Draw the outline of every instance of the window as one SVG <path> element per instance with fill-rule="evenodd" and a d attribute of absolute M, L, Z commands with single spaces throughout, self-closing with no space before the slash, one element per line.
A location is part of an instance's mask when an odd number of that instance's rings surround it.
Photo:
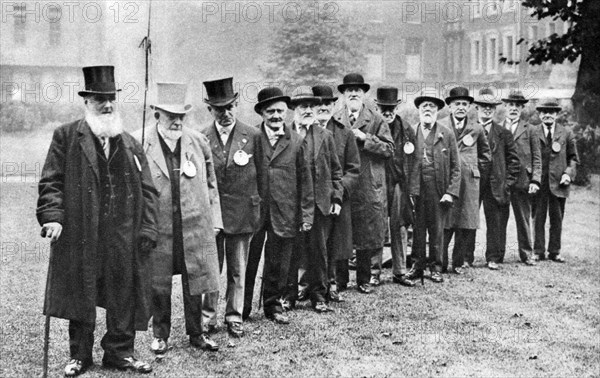
<path fill-rule="evenodd" d="M 61 39 L 61 33 L 60 14 L 58 14 L 59 10 L 57 7 L 49 7 L 49 20 L 51 20 L 49 23 L 49 45 L 53 45 L 55 46 L 60 45 Z"/>
<path fill-rule="evenodd" d="M 503 56 L 506 60 L 503 69 L 506 72 L 516 72 L 516 66 L 515 64 L 518 59 L 517 54 L 517 47 L 515 41 L 514 35 L 512 33 L 504 34 L 503 45 Z"/>
<path fill-rule="evenodd" d="M 480 39 L 472 40 L 471 49 L 471 70 L 472 74 L 478 74 L 482 73 L 482 43 Z"/>
<path fill-rule="evenodd" d="M 15 14 L 14 15 L 14 30 L 13 39 L 15 44 L 23 45 L 26 44 L 26 16 L 25 12 L 26 8 L 25 2 L 20 4 L 15 4 L 14 7 Z"/>
<path fill-rule="evenodd" d="M 531 25 L 533 26 L 529 26 L 529 36 L 528 36 L 531 41 L 533 41 L 537 40 L 538 36 L 538 26 L 536 25 Z"/>
<path fill-rule="evenodd" d="M 556 24 L 554 22 L 550 22 L 549 24 L 548 22 L 548 36 L 550 36 L 556 33 Z"/>
<path fill-rule="evenodd" d="M 487 45 L 486 68 L 486 72 L 489 74 L 497 73 L 498 69 L 498 50 L 497 37 L 493 36 L 488 38 Z"/>

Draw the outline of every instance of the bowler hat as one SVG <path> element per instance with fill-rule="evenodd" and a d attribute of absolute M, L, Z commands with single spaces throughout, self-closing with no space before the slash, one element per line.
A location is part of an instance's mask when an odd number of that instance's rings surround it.
<path fill-rule="evenodd" d="M 423 103 L 423 102 L 428 101 L 432 102 L 438 106 L 438 110 L 440 110 L 445 107 L 445 105 L 444 101 L 436 97 L 432 96 L 425 95 L 425 93 L 421 91 L 421 95 L 416 98 L 415 97 L 414 103 L 417 108 Z"/>
<path fill-rule="evenodd" d="M 469 102 L 473 104 L 474 98 L 469 95 L 469 91 L 467 88 L 463 87 L 455 87 L 450 90 L 449 95 L 445 100 L 446 104 L 450 105 L 452 101 L 462 99 L 469 101 Z"/>
<path fill-rule="evenodd" d="M 312 87 L 312 91 L 314 96 L 318 96 L 319 97 L 324 101 L 337 101 L 338 97 L 333 96 L 333 91 L 331 87 L 326 85 L 317 85 Z"/>
<path fill-rule="evenodd" d="M 504 102 L 514 102 L 520 104 L 524 104 L 528 102 L 529 100 L 525 98 L 522 92 L 520 91 L 515 90 L 510 92 L 508 97 L 501 100 Z"/>
<path fill-rule="evenodd" d="M 555 98 L 545 98 L 547 99 L 542 99 L 539 104 L 536 108 L 537 111 L 550 111 L 559 112 L 563 109 L 562 108 L 559 104 L 557 99 Z"/>
<path fill-rule="evenodd" d="M 492 89 L 485 87 L 487 88 L 483 88 L 479 91 L 478 96 L 475 100 L 474 103 L 478 105 L 489 105 L 496 106 L 502 103 L 496 100 L 497 96 L 496 95 Z"/>
<path fill-rule="evenodd" d="M 338 85 L 338 91 L 343 94 L 345 90 L 350 87 L 358 87 L 362 89 L 365 93 L 370 89 L 370 85 L 364 82 L 363 76 L 357 73 L 351 73 L 344 76 L 342 84 Z"/>
<path fill-rule="evenodd" d="M 377 97 L 374 102 L 378 105 L 387 106 L 395 106 L 401 102 L 398 98 L 398 88 L 389 86 L 384 86 L 377 89 Z"/>
<path fill-rule="evenodd" d="M 85 84 L 85 89 L 78 92 L 79 96 L 83 96 L 97 94 L 115 94 L 122 89 L 116 89 L 114 77 L 114 66 L 90 66 L 88 67 L 83 67 L 83 71 Z"/>
<path fill-rule="evenodd" d="M 239 93 L 234 93 L 233 86 L 233 77 L 221 79 L 211 81 L 207 81 L 203 82 L 206 89 L 206 93 L 208 98 L 203 99 L 204 102 L 210 105 L 217 106 L 225 106 L 230 104 L 239 98 Z"/>
<path fill-rule="evenodd" d="M 159 109 L 175 114 L 184 114 L 190 111 L 192 108 L 192 104 L 185 104 L 187 89 L 187 84 L 181 83 L 157 83 L 157 104 L 150 105 L 150 108 L 154 110 Z"/>
<path fill-rule="evenodd" d="M 323 101 L 320 97 L 314 95 L 310 87 L 300 87 L 295 91 L 296 93 L 291 97 L 290 102 L 291 107 L 295 107 L 302 103 L 307 103 L 317 105 Z"/>
<path fill-rule="evenodd" d="M 266 87 L 258 92 L 257 98 L 258 102 L 255 104 L 254 109 L 259 115 L 263 108 L 268 105 L 274 102 L 281 101 L 285 102 L 289 107 L 290 101 L 290 97 L 284 95 L 280 88 L 274 87 Z"/>

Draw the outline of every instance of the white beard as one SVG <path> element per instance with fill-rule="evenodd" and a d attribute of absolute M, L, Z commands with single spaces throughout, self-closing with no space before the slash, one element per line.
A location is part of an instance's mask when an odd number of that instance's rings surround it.
<path fill-rule="evenodd" d="M 96 115 L 86 108 L 85 117 L 86 121 L 90 127 L 92 133 L 98 137 L 113 137 L 118 135 L 123 132 L 123 126 L 122 121 L 118 113 L 105 114 L 101 115 Z"/>
<path fill-rule="evenodd" d="M 164 138 L 172 142 L 176 142 L 181 138 L 183 131 L 181 130 L 173 130 L 165 128 L 161 123 L 158 123 L 157 126 L 160 132 L 163 137 Z"/>

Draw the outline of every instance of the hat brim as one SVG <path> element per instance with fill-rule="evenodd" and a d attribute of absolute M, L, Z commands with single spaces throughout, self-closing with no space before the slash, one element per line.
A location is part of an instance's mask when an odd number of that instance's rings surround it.
<path fill-rule="evenodd" d="M 363 89 L 364 92 L 368 92 L 370 88 L 370 85 L 365 83 L 347 83 L 345 84 L 339 84 L 337 88 L 340 93 L 344 93 L 345 90 L 350 87 L 358 87 L 362 89 Z"/>
<path fill-rule="evenodd" d="M 334 102 L 338 100 L 338 97 L 321 97 L 321 100 L 324 102 Z"/>
<path fill-rule="evenodd" d="M 463 99 L 468 101 L 472 104 L 474 102 L 474 98 L 470 96 L 450 96 L 445 99 L 445 103 L 449 106 L 452 101 L 457 100 Z"/>
<path fill-rule="evenodd" d="M 185 105 L 165 104 L 159 104 L 155 105 L 150 105 L 151 110 L 155 110 L 159 109 L 173 114 L 185 114 L 192 110 L 193 106 L 190 104 Z"/>
<path fill-rule="evenodd" d="M 90 95 L 106 95 L 115 94 L 118 92 L 122 91 L 122 89 L 116 89 L 113 91 L 79 91 L 78 94 L 79 96 L 84 97 Z"/>
<path fill-rule="evenodd" d="M 278 96 L 276 97 L 270 98 L 262 101 L 255 104 L 254 109 L 256 113 L 261 114 L 261 110 L 266 106 L 272 103 L 276 102 L 281 101 L 285 102 L 289 107 L 291 99 L 289 96 Z"/>
<path fill-rule="evenodd" d="M 396 106 L 402 102 L 402 100 L 396 100 L 396 102 L 387 102 L 379 101 L 376 99 L 374 100 L 375 104 L 382 106 Z"/>
<path fill-rule="evenodd" d="M 304 96 L 306 97 L 291 98 L 289 103 L 291 107 L 295 107 L 303 103 L 310 103 L 315 105 L 319 105 L 323 102 L 321 97 L 313 96 Z"/>
<path fill-rule="evenodd" d="M 502 104 L 502 102 L 496 102 L 481 100 L 476 100 L 473 102 L 477 105 L 481 105 L 484 106 L 486 105 L 497 106 Z"/>
<path fill-rule="evenodd" d="M 505 103 L 512 102 L 521 104 L 525 104 L 529 102 L 529 100 L 527 99 L 516 99 L 504 98 L 500 100 Z"/>
<path fill-rule="evenodd" d="M 540 106 L 535 108 L 537 109 L 535 110 L 539 111 L 548 110 L 552 111 L 559 112 L 562 110 L 562 107 L 555 106 L 557 107 L 551 106 Z"/>
<path fill-rule="evenodd" d="M 207 98 L 203 99 L 203 103 L 204 102 L 209 105 L 221 107 L 219 106 L 225 106 L 230 104 L 236 101 L 239 97 L 239 93 L 235 93 L 233 97 L 228 99 L 224 99 L 215 101 Z"/>
<path fill-rule="evenodd" d="M 420 96 L 416 98 L 415 97 L 414 103 L 417 108 L 421 105 L 420 104 L 426 101 L 430 101 L 438 105 L 438 110 L 444 109 L 445 105 L 446 105 L 444 101 L 438 98 L 429 96 Z"/>

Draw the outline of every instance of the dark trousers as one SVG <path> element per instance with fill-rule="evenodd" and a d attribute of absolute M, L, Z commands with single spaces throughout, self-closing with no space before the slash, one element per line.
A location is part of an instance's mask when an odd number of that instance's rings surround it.
<path fill-rule="evenodd" d="M 547 214 L 550 219 L 549 241 L 547 249 L 549 255 L 554 256 L 559 255 L 561 250 L 561 246 L 562 224 L 564 215 L 564 211 L 566 199 L 558 197 L 551 193 L 547 181 L 538 192 L 533 202 L 534 226 L 534 252 L 543 258 L 546 250 L 545 245 L 545 226 Z"/>
<path fill-rule="evenodd" d="M 502 228 L 502 214 L 509 211 L 510 204 L 499 204 L 493 196 L 492 191 L 488 189 L 481 192 L 481 199 L 483 203 L 485 217 L 486 219 L 486 237 L 487 241 L 486 246 L 486 262 L 502 263 L 505 254 L 506 238 L 506 227 Z"/>
<path fill-rule="evenodd" d="M 347 259 L 337 260 L 334 264 L 336 266 L 334 267 L 335 271 L 334 276 L 335 274 L 335 281 L 338 286 L 342 286 L 344 287 L 348 285 L 349 281 L 349 264 Z"/>
<path fill-rule="evenodd" d="M 244 293 L 243 318 L 245 318 L 251 313 L 252 307 L 254 287 L 255 287 L 257 273 L 261 258 L 266 237 L 266 228 L 262 228 L 255 233 L 251 240 L 249 250 L 245 278 Z"/>
<path fill-rule="evenodd" d="M 358 286 L 369 283 L 372 273 L 371 268 L 371 264 L 373 256 L 377 256 L 383 253 L 382 252 L 383 248 L 375 248 L 377 249 L 356 250 L 356 280 Z"/>
<path fill-rule="evenodd" d="M 294 241 L 294 245 L 290 265 L 290 270 L 288 280 L 288 293 L 287 300 L 296 300 L 298 296 L 299 291 L 304 290 L 308 290 L 309 286 L 308 263 L 308 256 L 309 242 L 308 233 L 303 232 L 299 232 Z"/>
<path fill-rule="evenodd" d="M 424 270 L 428 265 L 431 271 L 441 271 L 443 259 L 444 221 L 448 209 L 440 204 L 440 197 L 437 191 L 435 180 L 421 180 L 421 195 L 417 198 L 415 206 L 415 223 L 413 233 L 412 258 L 414 262 L 414 268 L 417 270 Z M 427 258 L 426 251 L 426 243 L 429 234 L 429 258 Z"/>
<path fill-rule="evenodd" d="M 129 304 L 125 303 L 118 310 L 106 310 L 106 333 L 102 339 L 101 345 L 104 350 L 104 360 L 121 359 L 132 356 L 134 351 L 135 330 L 134 321 L 135 313 L 133 308 L 134 302 L 129 300 Z M 69 323 L 69 334 L 70 354 L 71 358 L 89 362 L 92 362 L 92 353 L 94 341 L 94 335 L 95 323 L 89 323 L 72 320 Z"/>
<path fill-rule="evenodd" d="M 265 259 L 263 269 L 263 304 L 265 316 L 269 317 L 276 313 L 282 313 L 283 311 L 280 301 L 280 299 L 288 296 L 287 284 L 289 274 L 290 262 L 293 252 L 295 238 L 284 238 L 277 235 L 269 224 L 267 227 L 267 239 L 265 245 Z"/>
<path fill-rule="evenodd" d="M 531 211 L 531 200 L 530 196 L 526 191 L 520 190 L 514 190 L 511 194 L 511 203 L 515 220 L 517 233 L 519 256 L 522 262 L 531 258 L 533 250 L 532 246 L 531 229 L 530 225 L 532 212 Z M 501 222 L 500 226 L 502 230 L 506 230 L 509 217 L 509 210 L 508 206 L 503 208 L 503 211 L 501 215 Z"/>
<path fill-rule="evenodd" d="M 387 198 L 391 203 L 389 218 L 389 230 L 391 242 L 392 270 L 393 274 L 399 276 L 407 273 L 407 263 L 406 259 L 407 253 L 407 236 L 406 225 L 402 215 L 403 202 L 409 200 L 405 192 L 403 192 L 399 184 L 396 184 L 394 188 L 392 198 Z"/>
<path fill-rule="evenodd" d="M 448 251 L 450 242 L 454 235 L 454 245 L 452 255 L 452 266 L 455 268 L 460 268 L 465 263 L 465 259 L 467 256 L 470 263 L 474 260 L 474 254 L 476 234 L 476 229 L 451 228 L 453 229 L 444 229 L 444 239 L 443 258 L 442 269 L 447 269 L 449 263 L 448 259 L 450 255 Z"/>
<path fill-rule="evenodd" d="M 330 216 L 323 215 L 319 209 L 315 209 L 315 213 L 312 227 L 308 235 L 308 249 L 307 260 L 309 291 L 311 300 L 314 305 L 317 302 L 325 302 L 327 293 L 329 288 L 328 272 L 328 268 L 330 261 L 327 248 L 327 242 L 331 228 L 332 221 Z"/>

